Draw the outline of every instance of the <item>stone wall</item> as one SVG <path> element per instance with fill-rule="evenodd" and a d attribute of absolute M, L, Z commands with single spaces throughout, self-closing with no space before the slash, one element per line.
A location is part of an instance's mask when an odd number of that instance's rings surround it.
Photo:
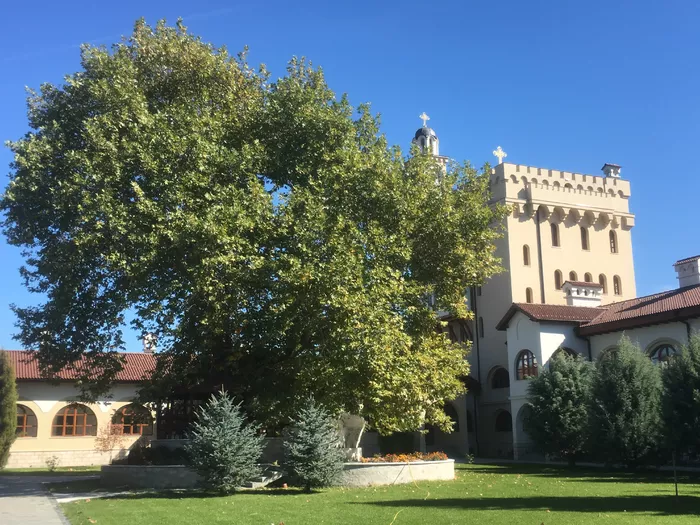
<path fill-rule="evenodd" d="M 409 483 L 422 480 L 453 480 L 455 476 L 453 459 L 439 461 L 421 461 L 402 463 L 346 463 L 345 468 L 343 485 L 353 487 L 379 485 L 388 485 Z"/>
<path fill-rule="evenodd" d="M 106 465 L 101 468 L 101 485 L 105 487 L 114 488 L 120 487 L 161 489 L 194 488 L 201 479 L 197 474 L 185 466 L 179 465 L 155 466 L 129 465 Z"/>
<path fill-rule="evenodd" d="M 37 451 L 11 451 L 6 468 L 47 468 L 46 461 L 54 457 L 57 458 L 57 466 L 65 467 L 68 466 L 88 466 L 109 464 L 110 460 L 110 454 L 99 452 L 93 449 L 85 450 L 59 450 Z M 112 455 L 112 459 L 122 457 L 126 454 L 126 450 L 115 450 Z"/>

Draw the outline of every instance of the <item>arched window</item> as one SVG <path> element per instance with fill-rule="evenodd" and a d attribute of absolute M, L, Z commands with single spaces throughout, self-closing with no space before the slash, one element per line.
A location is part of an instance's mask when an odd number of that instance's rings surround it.
<path fill-rule="evenodd" d="M 668 343 L 663 343 L 656 346 L 650 353 L 650 358 L 654 364 L 662 364 L 672 358 L 678 353 L 675 347 Z"/>
<path fill-rule="evenodd" d="M 614 230 L 610 230 L 609 235 L 610 245 L 610 249 L 611 253 L 618 253 L 617 240 L 616 233 Z"/>
<path fill-rule="evenodd" d="M 467 410 L 466 413 L 467 428 L 467 432 L 470 433 L 474 432 L 474 424 L 473 417 L 471 411 Z"/>
<path fill-rule="evenodd" d="M 562 282 L 562 273 L 560 270 L 556 270 L 554 274 L 555 286 L 557 290 L 561 289 L 563 283 Z"/>
<path fill-rule="evenodd" d="M 527 245 L 523 245 L 523 264 L 526 266 L 530 266 L 530 253 L 529 246 Z"/>
<path fill-rule="evenodd" d="M 502 410 L 497 413 L 495 424 L 495 432 L 512 432 L 512 420 L 511 415 L 508 411 Z"/>
<path fill-rule="evenodd" d="M 537 361 L 533 353 L 528 350 L 522 350 L 518 355 L 516 359 L 516 379 L 521 380 L 526 379 L 530 377 L 534 377 L 538 375 L 538 366 Z"/>
<path fill-rule="evenodd" d="M 603 288 L 603 294 L 607 294 L 607 280 L 604 274 L 600 274 L 599 277 L 599 283 Z"/>
<path fill-rule="evenodd" d="M 84 405 L 78 404 L 73 404 L 62 408 L 54 418 L 52 426 L 52 436 L 60 436 L 64 437 L 71 436 L 96 436 L 97 424 L 95 415 L 91 409 Z"/>
<path fill-rule="evenodd" d="M 576 357 L 578 354 L 574 351 L 571 349 L 567 347 L 560 347 L 552 354 L 552 358 L 559 355 L 564 354 L 570 357 Z"/>
<path fill-rule="evenodd" d="M 526 288 L 526 302 L 529 303 L 533 303 L 533 293 L 532 288 L 528 288 L 530 287 Z"/>
<path fill-rule="evenodd" d="M 32 410 L 24 405 L 18 404 L 17 407 L 17 418 L 16 435 L 18 438 L 29 437 L 37 437 L 37 420 L 36 416 Z"/>
<path fill-rule="evenodd" d="M 589 242 L 588 231 L 583 225 L 580 229 L 581 237 L 581 241 L 582 249 L 585 250 L 589 250 Z"/>
<path fill-rule="evenodd" d="M 122 433 L 129 435 L 153 435 L 153 421 L 150 413 L 145 407 L 135 404 L 130 404 L 118 409 L 115 413 L 112 419 L 112 424 L 121 427 Z"/>
<path fill-rule="evenodd" d="M 450 418 L 453 424 L 452 429 L 453 432 L 460 432 L 459 426 L 459 422 L 457 412 L 452 404 L 448 403 L 449 404 L 445 404 L 444 409 L 445 414 Z"/>
<path fill-rule="evenodd" d="M 482 338 L 484 337 L 484 325 L 483 318 L 479 316 L 478 323 L 479 336 Z"/>
<path fill-rule="evenodd" d="M 577 273 L 574 271 L 570 271 L 569 274 L 569 281 L 576 282 L 577 280 Z"/>
<path fill-rule="evenodd" d="M 491 387 L 494 389 L 498 389 L 509 388 L 510 384 L 508 371 L 502 367 L 497 367 L 495 371 L 492 373 L 491 382 Z"/>
<path fill-rule="evenodd" d="M 613 278 L 613 282 L 614 292 L 615 295 L 621 295 L 622 293 L 621 281 L 619 276 L 615 275 Z"/>
<path fill-rule="evenodd" d="M 592 274 L 587 272 L 584 276 L 584 281 L 588 283 L 592 283 Z"/>
<path fill-rule="evenodd" d="M 560 245 L 559 234 L 558 224 L 554 223 L 551 223 L 550 228 L 551 228 L 551 232 L 552 246 L 555 247 L 559 247 Z"/>

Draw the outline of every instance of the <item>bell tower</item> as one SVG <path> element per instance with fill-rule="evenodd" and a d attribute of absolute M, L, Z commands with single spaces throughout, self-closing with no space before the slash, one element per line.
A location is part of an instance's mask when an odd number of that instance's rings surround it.
<path fill-rule="evenodd" d="M 417 145 L 421 152 L 421 153 L 431 155 L 445 168 L 446 168 L 448 158 L 439 154 L 439 140 L 437 135 L 434 130 L 427 125 L 427 121 L 431 119 L 424 111 L 419 117 L 423 122 L 422 127 L 417 130 L 412 141 L 412 143 Z"/>

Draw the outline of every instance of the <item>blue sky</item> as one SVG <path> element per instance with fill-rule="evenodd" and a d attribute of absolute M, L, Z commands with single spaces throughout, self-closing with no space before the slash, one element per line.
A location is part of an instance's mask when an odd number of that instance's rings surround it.
<path fill-rule="evenodd" d="M 622 176 L 632 182 L 631 209 L 638 216 L 633 236 L 638 295 L 676 287 L 673 261 L 700 252 L 700 235 L 697 228 L 700 183 L 693 153 L 700 143 L 700 31 L 700 3 L 691 1 L 521 1 L 363 2 L 185 2 L 179 1 L 41 2 L 12 2 L 3 7 L 3 29 L 0 33 L 0 140 L 17 139 L 28 131 L 24 87 L 61 82 L 64 75 L 78 70 L 80 43 L 108 44 L 131 32 L 135 19 L 143 16 L 152 24 L 162 17 L 173 23 L 181 15 L 190 30 L 210 42 L 236 51 L 248 44 L 251 64 L 264 62 L 276 77 L 282 75 L 288 58 L 303 55 L 324 68 L 330 86 L 337 92 L 348 92 L 353 103 L 371 102 L 374 111 L 380 113 L 389 142 L 407 146 L 425 110 L 441 140 L 441 154 L 479 164 L 495 160 L 490 153 L 501 144 L 510 162 L 596 175 L 605 161 L 623 165 Z M 24 290 L 17 270 L 22 262 L 19 250 L 0 241 L 0 347 L 16 349 L 14 319 L 8 304 L 28 305 L 38 300 Z M 0 152 L 0 187 L 6 186 L 11 154 L 5 147 Z M 131 350 L 139 347 L 134 335 L 127 341 Z"/>

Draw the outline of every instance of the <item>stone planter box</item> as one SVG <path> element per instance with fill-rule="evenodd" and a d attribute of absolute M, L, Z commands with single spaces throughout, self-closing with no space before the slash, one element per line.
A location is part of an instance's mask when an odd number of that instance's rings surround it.
<path fill-rule="evenodd" d="M 343 485 L 353 487 L 410 483 L 414 481 L 437 480 L 454 480 L 454 459 L 437 461 L 420 461 L 401 463 L 345 463 Z M 200 479 L 198 475 L 184 465 L 106 465 L 101 468 L 101 485 L 108 488 L 126 487 L 137 489 L 187 489 L 196 487 Z"/>
<path fill-rule="evenodd" d="M 410 483 L 414 481 L 435 480 L 454 480 L 454 459 L 436 461 L 419 461 L 400 463 L 345 463 L 344 481 L 342 485 L 354 487 L 376 485 L 388 485 Z"/>

